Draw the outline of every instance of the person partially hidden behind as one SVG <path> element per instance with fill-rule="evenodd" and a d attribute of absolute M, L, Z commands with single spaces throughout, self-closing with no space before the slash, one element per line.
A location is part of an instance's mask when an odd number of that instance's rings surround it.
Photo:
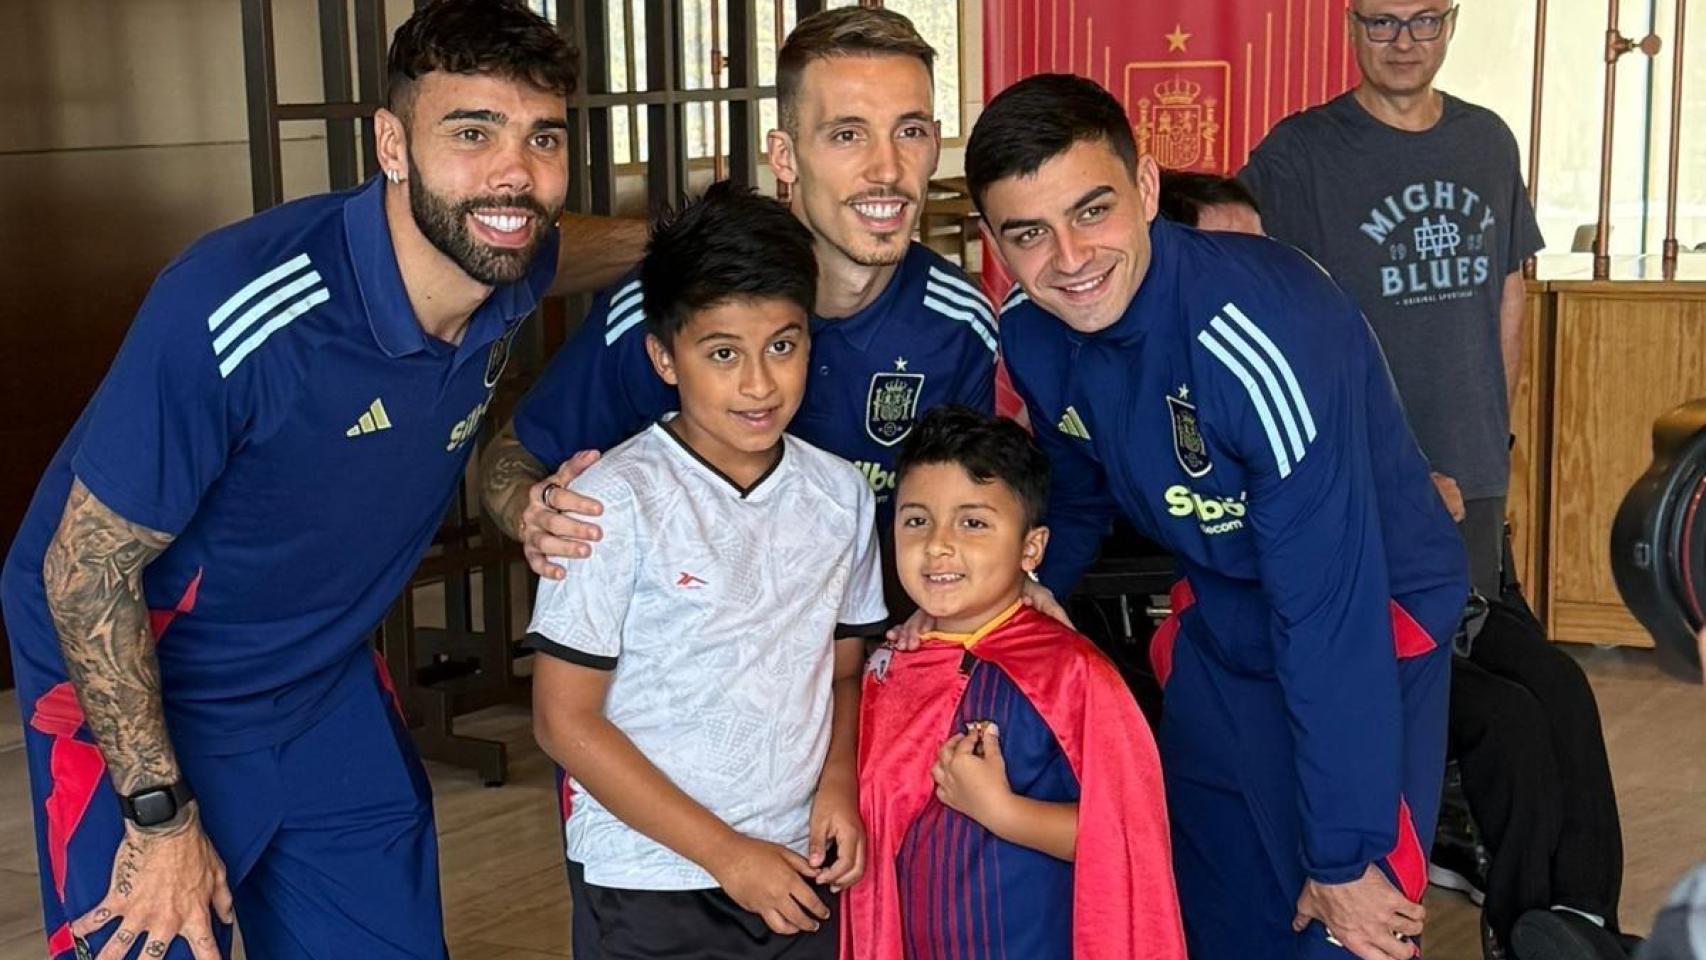
<path fill-rule="evenodd" d="M 1155 744 L 1116 667 L 1083 636 L 1020 601 L 1021 587 L 1043 558 L 1049 532 L 1039 521 L 1047 501 L 1049 460 L 1017 423 L 949 405 L 927 413 L 899 456 L 894 556 L 902 586 L 935 625 L 916 650 L 877 649 L 866 670 L 861 701 L 859 752 L 860 809 L 870 843 L 869 876 L 846 894 L 842 956 L 873 960 L 1019 957 L 1035 960 L 1167 960 L 1186 956 L 1172 872 L 1164 793 Z"/>
<path fill-rule="evenodd" d="M 1212 173 L 1166 169 L 1160 172 L 1159 214 L 1173 222 L 1206 230 L 1265 235 L 1259 205 L 1253 195 L 1237 179 Z"/>
<path fill-rule="evenodd" d="M 576 960 L 709 956 L 810 960 L 837 956 L 836 893 L 862 875 L 865 849 L 853 777 L 862 645 L 886 626 L 873 492 L 852 464 L 783 433 L 799 408 L 808 378 L 809 319 L 817 277 L 811 234 L 783 205 L 722 182 L 681 213 L 660 219 L 639 272 L 653 373 L 678 391 L 680 408 L 618 446 L 578 477 L 579 488 L 605 504 L 606 536 L 566 579 L 541 579 L 527 643 L 540 653 L 534 676 L 535 732 L 541 746 L 567 773 L 567 833 Z"/>

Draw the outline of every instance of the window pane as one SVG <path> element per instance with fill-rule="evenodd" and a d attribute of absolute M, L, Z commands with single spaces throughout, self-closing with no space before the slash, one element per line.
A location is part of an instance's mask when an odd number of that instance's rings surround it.
<path fill-rule="evenodd" d="M 628 28 L 624 15 L 625 3 L 621 0 L 605 0 L 608 37 L 606 61 L 609 75 L 609 92 L 627 92 L 630 88 L 628 80 L 627 34 Z"/>
<path fill-rule="evenodd" d="M 908 17 L 921 35 L 937 51 L 934 68 L 935 84 L 935 113 L 940 122 L 944 140 L 958 138 L 961 133 L 960 38 L 960 13 L 958 0 L 886 0 L 884 6 Z"/>
<path fill-rule="evenodd" d="M 797 21 L 796 4 L 791 0 L 756 0 L 755 8 L 757 43 L 757 84 L 761 86 L 774 86 L 776 73 L 776 60 L 780 46 L 775 19 L 779 3 L 782 11 L 783 19 L 780 39 L 784 40 Z"/>
<path fill-rule="evenodd" d="M 685 0 L 678 8 L 682 45 L 681 79 L 683 89 L 693 90 L 725 86 L 726 70 L 717 84 L 712 83 L 710 64 L 713 34 L 712 25 L 712 0 Z M 750 0 L 716 0 L 718 50 L 726 55 L 727 35 L 727 6 L 729 2 L 750 2 Z"/>
<path fill-rule="evenodd" d="M 1706 139 L 1698 135 L 1706 126 L 1706 57 L 1697 52 L 1706 40 L 1706 21 L 1697 13 L 1698 5 L 1689 11 L 1683 64 L 1680 153 L 1679 157 L 1677 234 L 1682 250 L 1706 255 Z M 1653 115 L 1650 170 L 1647 178 L 1650 204 L 1647 250 L 1654 253 L 1662 251 L 1668 188 L 1671 96 L 1672 36 L 1677 0 L 1658 0 L 1654 19 L 1667 45 L 1656 61 L 1652 99 Z M 1620 114 L 1619 125 L 1625 123 Z"/>
<path fill-rule="evenodd" d="M 612 154 L 613 162 L 618 165 L 633 163 L 631 107 L 614 107 L 610 112 L 612 132 Z"/>
<path fill-rule="evenodd" d="M 726 102 L 701 102 L 684 105 L 688 155 L 690 159 L 706 159 L 713 155 L 712 146 L 714 129 L 713 125 L 720 111 L 722 125 L 721 130 L 722 155 L 726 158 L 729 153 L 729 126 Z"/>
<path fill-rule="evenodd" d="M 757 147 L 761 155 L 767 152 L 767 138 L 770 131 L 777 129 L 779 123 L 777 101 L 773 96 L 759 101 L 759 120 L 757 134 Z"/>
<path fill-rule="evenodd" d="M 648 89 L 647 72 L 648 68 L 647 49 L 647 15 L 644 0 L 629 0 L 629 24 L 632 32 L 633 72 L 634 82 L 631 88 L 636 91 L 644 91 Z"/>

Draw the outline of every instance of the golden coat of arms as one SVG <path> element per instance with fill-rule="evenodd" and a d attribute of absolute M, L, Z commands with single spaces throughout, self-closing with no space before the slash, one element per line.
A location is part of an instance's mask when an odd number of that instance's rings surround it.
<path fill-rule="evenodd" d="M 1198 101 L 1204 89 L 1201 84 L 1179 77 L 1174 77 L 1154 85 L 1152 99 L 1147 96 L 1139 100 L 1136 130 L 1140 153 L 1152 154 L 1163 168 L 1186 169 L 1197 165 L 1207 158 L 1213 163 L 1220 126 L 1215 113 L 1218 101 L 1212 97 Z"/>

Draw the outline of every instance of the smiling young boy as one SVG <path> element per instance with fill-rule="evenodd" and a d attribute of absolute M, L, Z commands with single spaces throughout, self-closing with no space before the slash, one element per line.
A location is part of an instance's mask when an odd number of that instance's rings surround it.
<path fill-rule="evenodd" d="M 641 271 L 650 358 L 657 374 L 679 392 L 680 409 L 607 454 L 576 482 L 606 505 L 607 532 L 598 550 L 563 581 L 542 580 L 528 640 L 541 656 L 534 677 L 536 736 L 570 778 L 566 832 L 573 896 L 575 957 L 608 960 L 670 956 L 834 958 L 837 942 L 834 895 L 862 874 L 865 849 L 853 778 L 861 638 L 879 633 L 885 620 L 871 490 L 852 465 L 782 433 L 800 405 L 808 373 L 808 317 L 817 276 L 809 232 L 782 205 L 721 183 L 699 201 L 656 225 Z"/>
<path fill-rule="evenodd" d="M 847 893 L 842 956 L 871 960 L 1023 956 L 1032 960 L 1184 958 L 1183 937 L 1172 877 L 1165 805 L 1157 754 L 1145 723 L 1116 669 L 1086 638 L 1020 602 L 1021 586 L 1043 558 L 1049 531 L 1039 523 L 1049 484 L 1048 459 L 1018 425 L 958 407 L 943 407 L 926 414 L 899 457 L 895 541 L 897 573 L 909 596 L 937 625 L 916 651 L 878 650 L 865 672 L 859 734 L 860 809 L 871 845 L 869 876 Z"/>

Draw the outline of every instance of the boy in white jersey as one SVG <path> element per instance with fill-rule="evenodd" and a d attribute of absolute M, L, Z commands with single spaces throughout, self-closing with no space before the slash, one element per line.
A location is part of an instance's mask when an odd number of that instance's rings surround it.
<path fill-rule="evenodd" d="M 606 505 L 605 540 L 567 579 L 541 581 L 528 641 L 542 656 L 535 673 L 535 735 L 569 777 L 566 843 L 572 879 L 576 960 L 696 955 L 833 959 L 836 948 L 835 894 L 863 873 L 865 840 L 857 809 L 854 763 L 862 637 L 879 635 L 886 621 L 870 489 L 852 465 L 782 433 L 801 402 L 808 373 L 808 319 L 817 280 L 810 233 L 782 205 L 721 183 L 699 201 L 656 225 L 641 271 L 650 356 L 657 374 L 679 390 L 680 409 L 610 452 L 576 482 Z"/>

